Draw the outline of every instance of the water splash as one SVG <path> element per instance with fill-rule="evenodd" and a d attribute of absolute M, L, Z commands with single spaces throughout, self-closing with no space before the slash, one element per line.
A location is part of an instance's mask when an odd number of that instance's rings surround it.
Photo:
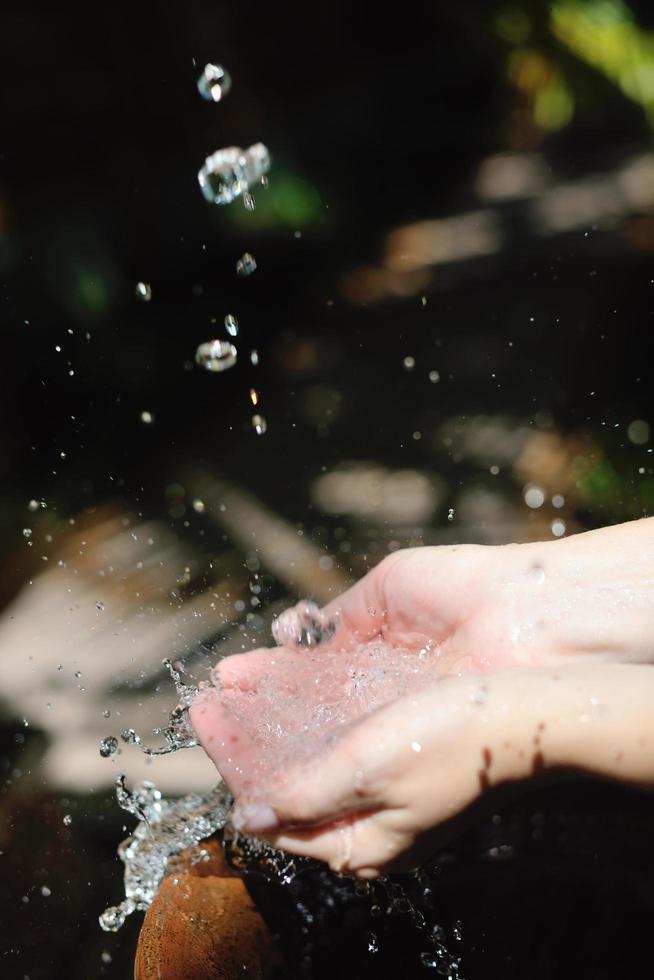
<path fill-rule="evenodd" d="M 232 797 L 224 783 L 220 783 L 206 795 L 190 794 L 176 801 L 165 800 L 153 782 L 145 781 L 136 785 L 130 793 L 125 787 L 124 776 L 119 776 L 116 782 L 116 794 L 120 807 L 140 819 L 133 834 L 120 844 L 118 853 L 125 866 L 124 878 L 125 898 L 119 905 L 107 908 L 98 919 L 102 930 L 115 932 L 122 926 L 127 916 L 138 910 L 146 910 L 152 902 L 164 875 L 174 869 L 175 857 L 190 849 L 192 862 L 206 859 L 207 852 L 200 847 L 200 842 L 223 828 L 232 803 Z"/>

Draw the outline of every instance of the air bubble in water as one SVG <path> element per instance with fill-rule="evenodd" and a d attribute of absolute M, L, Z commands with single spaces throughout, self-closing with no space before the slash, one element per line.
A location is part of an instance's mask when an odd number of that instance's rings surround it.
<path fill-rule="evenodd" d="M 105 607 L 104 602 L 100 601 L 96 601 L 96 608 L 100 611 L 104 611 Z"/>
<path fill-rule="evenodd" d="M 257 267 L 256 259 L 249 252 L 245 252 L 238 260 L 236 264 L 236 272 L 241 277 L 246 277 L 253 273 Z"/>
<path fill-rule="evenodd" d="M 250 399 L 253 405 L 255 406 L 258 404 L 259 398 L 258 392 L 252 387 L 249 392 Z"/>
<path fill-rule="evenodd" d="M 28 503 L 28 510 L 32 512 L 37 511 L 39 508 L 39 503 L 36 499 L 31 499 Z"/>
<path fill-rule="evenodd" d="M 227 332 L 230 336 L 235 337 L 238 335 L 239 329 L 239 325 L 237 319 L 231 314 L 227 314 L 224 320 L 224 324 Z"/>
<path fill-rule="evenodd" d="M 146 411 L 141 412 L 140 418 L 143 423 L 147 425 L 152 424 L 154 420 L 154 417 L 152 413 L 146 410 Z"/>
<path fill-rule="evenodd" d="M 257 366 L 259 362 L 259 356 L 258 351 L 255 349 L 250 352 L 250 361 L 253 366 Z"/>
<path fill-rule="evenodd" d="M 546 498 L 544 490 L 540 486 L 530 485 L 523 490 L 523 496 L 525 503 L 529 508 L 534 509 L 540 508 L 544 503 Z"/>
<path fill-rule="evenodd" d="M 237 350 L 235 346 L 227 341 L 219 340 L 211 340 L 198 346 L 195 357 L 196 363 L 208 370 L 214 372 L 221 372 L 233 367 L 237 360 Z"/>
<path fill-rule="evenodd" d="M 62 821 L 65 826 L 70 826 L 72 823 L 72 818 L 70 814 L 65 814 L 62 820 Z"/>
<path fill-rule="evenodd" d="M 203 166 L 198 173 L 198 180 L 205 199 L 211 203 L 222 205 L 229 204 L 239 196 L 247 194 L 250 187 L 257 183 L 270 168 L 271 162 L 268 150 L 262 143 L 257 143 L 245 151 L 238 147 L 230 147 L 219 150 L 207 157 Z M 249 203 L 255 204 L 248 193 Z"/>
<path fill-rule="evenodd" d="M 218 102 L 227 95 L 231 88 L 231 78 L 229 74 L 222 66 L 217 64 L 207 63 L 204 68 L 202 73 L 197 82 L 197 87 L 200 94 L 205 100 L 209 101 Z"/>
<path fill-rule="evenodd" d="M 195 498 L 192 503 L 193 508 L 196 513 L 204 513 L 205 507 L 204 501 L 199 498 Z"/>
<path fill-rule="evenodd" d="M 375 933 L 368 932 L 367 937 L 367 944 L 368 952 L 373 953 L 377 953 L 379 949 L 378 939 Z"/>
<path fill-rule="evenodd" d="M 266 433 L 267 429 L 267 422 L 265 418 L 259 414 L 255 414 L 252 418 L 252 425 L 257 435 L 262 435 Z"/>
<path fill-rule="evenodd" d="M 44 885 L 42 885 L 40 890 L 43 897 L 50 897 L 52 893 L 50 888 L 48 886 Z"/>
<path fill-rule="evenodd" d="M 30 528 L 24 528 L 22 532 L 24 537 L 28 540 L 32 535 L 32 529 Z"/>
<path fill-rule="evenodd" d="M 415 366 L 415 358 L 412 356 L 406 356 L 403 360 L 403 365 L 407 371 L 412 370 Z"/>
<path fill-rule="evenodd" d="M 150 283 L 138 282 L 135 288 L 135 291 L 137 298 L 144 302 L 149 302 L 152 297 L 152 289 Z"/>
<path fill-rule="evenodd" d="M 248 192 L 243 194 L 243 203 L 246 210 L 251 211 L 255 210 L 256 204 L 253 195 Z"/>
<path fill-rule="evenodd" d="M 99 750 L 100 754 L 103 758 L 107 758 L 114 754 L 118 747 L 118 740 L 113 736 L 109 736 L 100 740 L 100 745 Z"/>
<path fill-rule="evenodd" d="M 454 508 L 449 508 L 447 518 L 449 522 L 453 522 L 455 517 L 455 512 Z"/>
<path fill-rule="evenodd" d="M 111 716 L 111 712 L 110 709 L 105 709 L 103 712 L 103 717 L 108 718 Z"/>

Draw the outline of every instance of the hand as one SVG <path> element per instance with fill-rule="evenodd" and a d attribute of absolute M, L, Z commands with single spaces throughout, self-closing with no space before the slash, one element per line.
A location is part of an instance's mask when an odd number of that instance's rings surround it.
<path fill-rule="evenodd" d="M 325 859 L 335 868 L 369 876 L 385 869 L 420 844 L 428 846 L 430 831 L 472 802 L 487 785 L 526 776 L 534 767 L 575 765 L 630 778 L 649 779 L 646 754 L 633 748 L 634 737 L 647 738 L 648 714 L 624 713 L 624 705 L 650 691 L 649 667 L 610 666 L 606 660 L 646 659 L 650 654 L 651 585 L 646 564 L 652 522 L 647 521 L 559 542 L 502 548 L 418 549 L 393 555 L 325 611 L 340 614 L 340 628 L 326 648 L 307 661 L 307 653 L 283 649 L 256 652 L 225 660 L 218 670 L 224 686 L 221 696 L 196 705 L 191 714 L 198 734 L 237 796 L 234 823 L 294 852 Z M 346 673 L 339 679 L 333 658 L 347 667 L 375 637 L 382 637 L 405 669 L 417 649 L 433 643 L 433 676 L 421 678 L 421 686 L 371 715 L 345 695 L 338 736 L 307 723 L 306 708 L 324 703 L 324 689 L 345 692 Z M 267 741 L 256 724 L 272 684 L 279 738 Z M 436 683 L 438 674 L 460 674 Z"/>

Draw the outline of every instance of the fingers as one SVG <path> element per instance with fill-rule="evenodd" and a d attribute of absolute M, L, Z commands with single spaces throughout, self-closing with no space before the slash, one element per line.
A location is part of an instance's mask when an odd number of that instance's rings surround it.
<path fill-rule="evenodd" d="M 374 878 L 383 873 L 404 852 L 412 845 L 411 835 L 395 828 L 393 812 L 377 812 L 355 815 L 323 828 L 300 831 L 288 831 L 278 834 L 266 835 L 266 839 L 275 847 L 298 855 L 325 862 L 335 872 L 355 875 L 362 878 Z"/>
<path fill-rule="evenodd" d="M 351 812 L 367 812 L 382 806 L 384 799 L 384 783 L 379 774 L 381 760 L 377 756 L 377 747 L 367 743 L 365 747 L 365 773 L 359 758 L 361 754 L 357 744 L 358 730 L 354 729 L 340 739 L 331 749 L 311 758 L 307 764 L 299 765 L 284 774 L 277 773 L 274 780 L 258 790 L 256 800 L 248 793 L 235 805 L 233 821 L 236 827 L 250 833 L 275 832 L 281 827 L 323 826 Z M 260 799 L 265 799 L 266 811 L 261 810 Z"/>

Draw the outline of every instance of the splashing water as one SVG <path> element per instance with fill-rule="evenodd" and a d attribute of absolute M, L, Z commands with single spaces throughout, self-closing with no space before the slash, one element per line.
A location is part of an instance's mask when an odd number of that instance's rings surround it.
<path fill-rule="evenodd" d="M 231 795 L 222 781 L 207 795 L 191 794 L 175 801 L 164 800 L 154 784 L 146 781 L 136 785 L 131 793 L 125 788 L 123 775 L 116 782 L 117 799 L 120 807 L 138 817 L 139 822 L 132 835 L 119 846 L 118 853 L 125 866 L 124 878 L 125 898 L 119 905 L 107 908 L 98 918 L 103 931 L 117 931 L 123 924 L 127 916 L 137 910 L 146 910 L 153 901 L 164 874 L 174 869 L 174 858 L 191 847 L 192 860 L 200 862 L 207 854 L 199 845 L 201 841 L 224 827 L 232 801 Z"/>

